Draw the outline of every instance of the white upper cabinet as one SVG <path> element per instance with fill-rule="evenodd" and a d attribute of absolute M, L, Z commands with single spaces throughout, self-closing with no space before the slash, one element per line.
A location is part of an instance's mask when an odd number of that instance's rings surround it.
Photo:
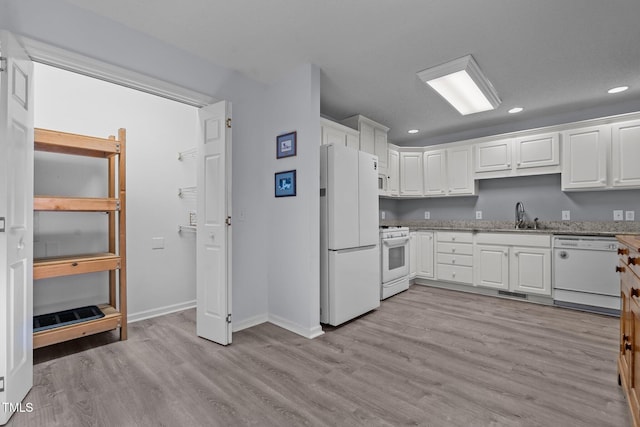
<path fill-rule="evenodd" d="M 475 144 L 476 150 L 475 172 L 511 171 L 512 167 L 511 163 L 512 159 L 512 151 L 513 139 L 505 139 L 507 140 L 492 141 Z"/>
<path fill-rule="evenodd" d="M 560 172 L 560 155 L 559 132 L 517 137 L 479 143 L 475 144 L 475 152 L 476 156 L 474 170 L 476 179 L 547 174 Z"/>
<path fill-rule="evenodd" d="M 546 134 L 514 138 L 515 169 L 519 169 L 536 168 L 560 165 L 559 135 L 557 132 Z M 559 173 L 559 170 L 554 171 Z"/>
<path fill-rule="evenodd" d="M 640 120 L 637 120 L 613 125 L 612 132 L 612 186 L 617 188 L 640 187 Z"/>
<path fill-rule="evenodd" d="M 447 181 L 449 195 L 475 195 L 477 192 L 477 185 L 475 181 L 473 173 L 472 152 L 472 147 L 468 144 L 447 149 Z"/>
<path fill-rule="evenodd" d="M 355 115 L 341 121 L 341 123 L 359 131 L 359 150 L 378 155 L 379 167 L 383 171 L 387 169 L 388 160 L 387 153 L 387 136 L 389 128 L 383 125 L 361 115 Z"/>
<path fill-rule="evenodd" d="M 350 148 L 359 149 L 359 132 L 353 129 L 335 122 L 322 118 L 320 119 L 321 125 L 321 132 L 322 138 L 321 143 L 322 145 L 333 144 L 337 144 L 346 146 Z"/>
<path fill-rule="evenodd" d="M 400 196 L 409 196 L 418 197 L 423 195 L 423 173 L 422 168 L 423 152 L 411 151 L 413 152 L 400 152 Z"/>
<path fill-rule="evenodd" d="M 433 150 L 424 152 L 423 157 L 423 187 L 424 195 L 431 196 L 442 196 L 446 194 L 447 190 L 447 177 L 446 170 L 447 166 L 446 161 L 446 150 L 441 149 L 439 150 Z"/>
<path fill-rule="evenodd" d="M 374 127 L 368 123 L 364 122 L 359 123 L 360 139 L 360 150 L 371 154 L 375 154 L 375 146 L 374 131 Z"/>
<path fill-rule="evenodd" d="M 400 159 L 398 150 L 389 149 L 388 154 L 387 183 L 386 181 L 386 194 L 392 196 L 399 196 L 400 173 L 399 175 L 400 167 Z"/>
<path fill-rule="evenodd" d="M 562 172 L 562 190 L 603 189 L 608 186 L 607 173 L 607 168 L 611 139 L 611 125 L 602 125 L 566 131 L 562 133 L 563 149 Z"/>
<path fill-rule="evenodd" d="M 388 168 L 388 150 L 387 131 L 380 128 L 374 128 L 374 149 L 375 153 L 378 157 L 380 168 L 384 169 Z"/>

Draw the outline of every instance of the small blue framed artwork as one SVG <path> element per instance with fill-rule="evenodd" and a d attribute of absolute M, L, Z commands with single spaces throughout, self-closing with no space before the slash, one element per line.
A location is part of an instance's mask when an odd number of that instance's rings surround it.
<path fill-rule="evenodd" d="M 296 170 L 292 170 L 288 171 L 279 172 L 275 173 L 275 197 L 285 197 L 296 196 Z"/>
<path fill-rule="evenodd" d="M 296 156 L 297 146 L 296 142 L 297 138 L 297 132 L 296 131 L 277 136 L 277 149 L 276 155 L 277 159 L 283 158 L 285 157 Z"/>

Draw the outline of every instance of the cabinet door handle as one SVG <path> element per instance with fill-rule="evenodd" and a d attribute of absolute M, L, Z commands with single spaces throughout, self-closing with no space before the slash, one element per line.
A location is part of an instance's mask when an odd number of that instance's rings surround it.
<path fill-rule="evenodd" d="M 508 256 L 508 252 L 506 251 L 504 251 L 504 255 L 505 257 Z"/>
<path fill-rule="evenodd" d="M 624 272 L 626 271 L 625 267 L 616 266 L 615 271 L 618 272 Z"/>
<path fill-rule="evenodd" d="M 627 255 L 629 254 L 629 250 L 626 248 L 618 248 L 617 253 L 619 255 Z"/>
<path fill-rule="evenodd" d="M 76 262 L 74 262 L 70 265 L 73 267 L 79 266 L 78 265 L 78 263 Z"/>
<path fill-rule="evenodd" d="M 631 265 L 638 265 L 639 262 L 637 257 L 628 257 L 628 264 Z"/>
<path fill-rule="evenodd" d="M 626 342 L 624 347 L 626 352 L 626 350 L 627 350 L 631 351 L 632 349 L 632 344 L 630 342 Z"/>

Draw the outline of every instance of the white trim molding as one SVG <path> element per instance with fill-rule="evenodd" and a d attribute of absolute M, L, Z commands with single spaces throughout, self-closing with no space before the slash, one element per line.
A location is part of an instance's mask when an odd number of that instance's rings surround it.
<path fill-rule="evenodd" d="M 200 107 L 214 103 L 216 99 L 210 96 L 137 72 L 47 44 L 47 43 L 24 37 L 17 37 L 33 61 L 41 63 L 102 80 L 193 106 Z"/>
<path fill-rule="evenodd" d="M 165 315 L 176 312 L 183 311 L 189 309 L 196 308 L 196 300 L 188 301 L 182 303 L 174 304 L 162 307 L 146 310 L 128 315 L 127 322 L 129 324 L 140 321 Z"/>
<path fill-rule="evenodd" d="M 309 339 L 315 338 L 324 334 L 320 325 L 311 328 L 307 328 L 290 321 L 281 317 L 274 315 L 269 315 L 269 322 L 275 325 L 288 330 Z"/>

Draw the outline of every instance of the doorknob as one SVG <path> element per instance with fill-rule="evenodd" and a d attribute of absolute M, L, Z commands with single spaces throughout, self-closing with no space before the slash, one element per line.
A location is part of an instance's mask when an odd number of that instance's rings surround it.
<path fill-rule="evenodd" d="M 24 249 L 25 245 L 24 244 L 23 238 L 22 237 L 17 245 L 17 249 L 20 250 Z"/>

